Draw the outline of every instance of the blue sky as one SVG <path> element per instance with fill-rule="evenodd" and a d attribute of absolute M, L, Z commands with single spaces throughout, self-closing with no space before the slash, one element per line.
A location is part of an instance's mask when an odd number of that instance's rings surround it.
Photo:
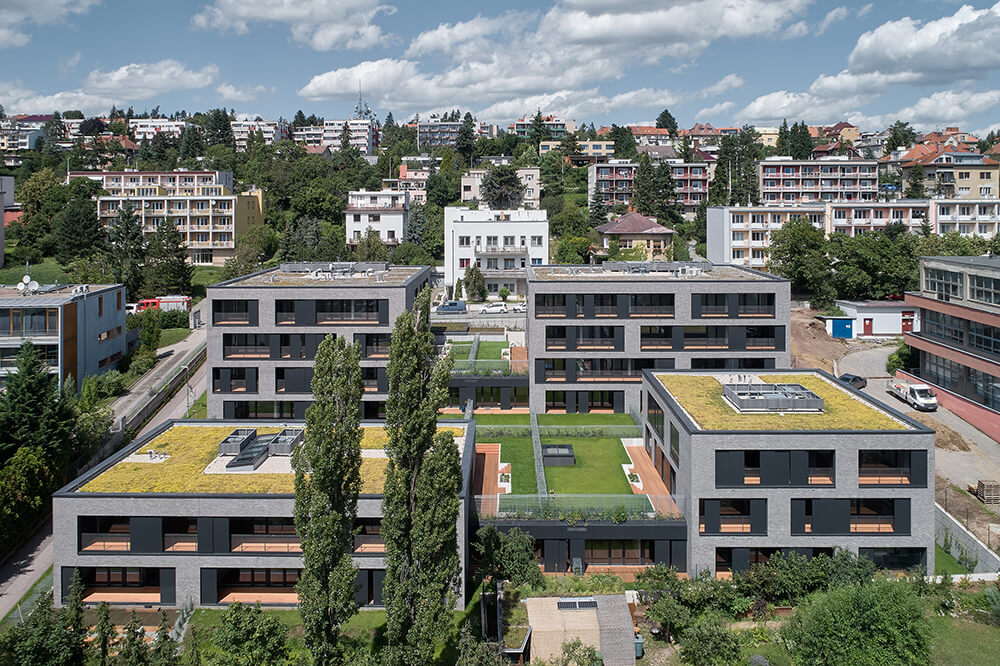
<path fill-rule="evenodd" d="M 1000 126 L 1000 3 L 929 0 L 846 2 L 811 0 L 558 0 L 551 4 L 516 2 L 486 4 L 412 0 L 179 0 L 167 4 L 113 0 L 0 0 L 0 101 L 9 113 L 39 113 L 78 108 L 89 114 L 105 114 L 111 106 L 195 111 L 222 106 L 250 115 L 291 118 L 297 109 L 329 118 L 346 117 L 354 107 L 360 78 L 368 101 L 381 119 L 391 110 L 396 120 L 456 107 L 472 111 L 481 120 L 504 123 L 536 109 L 595 124 L 650 122 L 667 106 L 685 127 L 693 123 L 774 125 L 784 118 L 817 124 L 846 119 L 873 130 L 901 118 L 924 130 L 956 124 L 976 132 Z"/>

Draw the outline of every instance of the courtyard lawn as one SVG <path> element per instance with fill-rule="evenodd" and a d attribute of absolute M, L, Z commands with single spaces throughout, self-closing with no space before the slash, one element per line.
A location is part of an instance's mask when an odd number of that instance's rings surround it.
<path fill-rule="evenodd" d="M 589 426 L 608 425 L 636 425 L 630 414 L 591 414 L 539 414 L 537 418 L 540 426 L 551 425 L 585 425 Z"/>
<path fill-rule="evenodd" d="M 472 347 L 471 343 L 466 343 L 452 343 L 452 350 L 453 356 L 456 361 L 461 360 L 468 360 Z"/>
<path fill-rule="evenodd" d="M 940 666 L 963 666 L 971 664 L 996 663 L 997 656 L 1000 652 L 1000 629 L 959 618 L 933 615 L 930 619 L 933 637 L 933 647 L 931 652 L 930 663 Z"/>
<path fill-rule="evenodd" d="M 935 544 L 935 575 L 943 575 L 948 574 L 954 576 L 961 576 L 970 572 L 950 554 L 945 551 L 940 545 Z"/>
<path fill-rule="evenodd" d="M 519 495 L 534 495 L 538 492 L 535 474 L 534 455 L 531 437 L 508 437 L 500 439 L 501 445 L 500 459 L 502 463 L 510 463 L 511 469 L 512 494 Z"/>
<path fill-rule="evenodd" d="M 572 444 L 574 451 L 575 465 L 562 467 L 545 467 L 545 473 L 548 489 L 559 494 L 609 494 L 632 495 L 631 487 L 626 478 L 621 466 L 630 462 L 628 457 L 619 439 L 611 438 L 589 438 L 541 437 L 542 446 L 553 444 Z"/>
<path fill-rule="evenodd" d="M 508 348 L 510 343 L 506 341 L 480 341 L 476 358 L 478 360 L 502 360 L 502 351 Z"/>

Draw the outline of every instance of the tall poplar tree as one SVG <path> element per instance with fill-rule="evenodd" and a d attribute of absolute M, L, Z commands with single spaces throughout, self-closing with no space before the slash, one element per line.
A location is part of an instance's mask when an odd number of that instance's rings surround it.
<path fill-rule="evenodd" d="M 360 491 L 361 443 L 362 436 L 360 407 L 363 389 L 360 361 L 360 349 L 357 344 L 347 344 L 343 337 L 328 336 L 318 345 L 311 388 L 315 401 L 306 411 L 306 430 L 303 443 L 293 452 L 292 463 L 295 474 L 295 524 L 302 546 L 304 567 L 297 587 L 307 646 L 315 663 L 321 665 L 343 663 L 344 656 L 340 640 L 340 628 L 357 610 L 355 595 L 356 570 L 351 559 L 358 495 Z"/>
<path fill-rule="evenodd" d="M 384 492 L 382 531 L 386 548 L 386 574 L 383 593 L 387 613 L 385 663 L 390 666 L 433 663 L 435 643 L 450 631 L 461 565 L 457 553 L 457 524 L 461 478 L 459 454 L 451 433 L 436 433 L 437 411 L 447 401 L 449 377 L 453 363 L 452 355 L 435 361 L 433 336 L 429 327 L 430 291 L 425 289 L 418 297 L 412 310 L 397 317 L 391 339 L 388 369 L 389 393 L 386 408 L 387 451 L 389 459 Z"/>

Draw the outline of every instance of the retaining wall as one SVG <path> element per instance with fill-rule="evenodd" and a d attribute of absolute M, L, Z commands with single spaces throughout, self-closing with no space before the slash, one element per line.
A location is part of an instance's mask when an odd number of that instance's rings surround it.
<path fill-rule="evenodd" d="M 935 503 L 935 540 L 939 545 L 943 545 L 946 532 L 950 534 L 952 542 L 952 554 L 957 558 L 960 543 L 968 553 L 978 557 L 978 562 L 973 572 L 977 574 L 992 574 L 1000 571 L 1000 555 L 992 551 L 940 505 Z"/>

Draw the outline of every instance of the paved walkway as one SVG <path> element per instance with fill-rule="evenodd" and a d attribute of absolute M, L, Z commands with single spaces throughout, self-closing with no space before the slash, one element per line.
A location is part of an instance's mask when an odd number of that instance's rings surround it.
<path fill-rule="evenodd" d="M 644 489 L 639 490 L 633 486 L 633 493 L 638 494 L 644 494 L 648 496 L 654 510 L 665 516 L 675 515 L 680 513 L 668 490 L 657 472 L 644 447 L 640 445 L 626 446 L 626 450 L 633 463 L 633 472 L 639 475 Z"/>
<path fill-rule="evenodd" d="M 47 520 L 45 524 L 33 538 L 0 569 L 0 619 L 16 608 L 18 602 L 53 563 L 52 532 L 51 520 Z"/>
<path fill-rule="evenodd" d="M 896 345 L 887 345 L 846 354 L 837 364 L 837 376 L 844 374 L 853 374 L 870 379 L 875 378 L 889 378 L 885 368 L 888 357 L 896 350 Z"/>
<path fill-rule="evenodd" d="M 166 421 L 172 419 L 183 419 L 188 406 L 193 403 L 207 388 L 207 364 L 203 363 L 189 379 L 190 394 L 183 386 L 175 394 L 148 422 L 139 433 L 140 437 L 150 432 Z"/>
<path fill-rule="evenodd" d="M 499 490 L 498 481 L 500 450 L 500 444 L 488 443 L 477 443 L 474 470 L 473 487 L 481 499 L 480 514 L 487 516 L 495 516 L 498 511 L 498 498 Z"/>

